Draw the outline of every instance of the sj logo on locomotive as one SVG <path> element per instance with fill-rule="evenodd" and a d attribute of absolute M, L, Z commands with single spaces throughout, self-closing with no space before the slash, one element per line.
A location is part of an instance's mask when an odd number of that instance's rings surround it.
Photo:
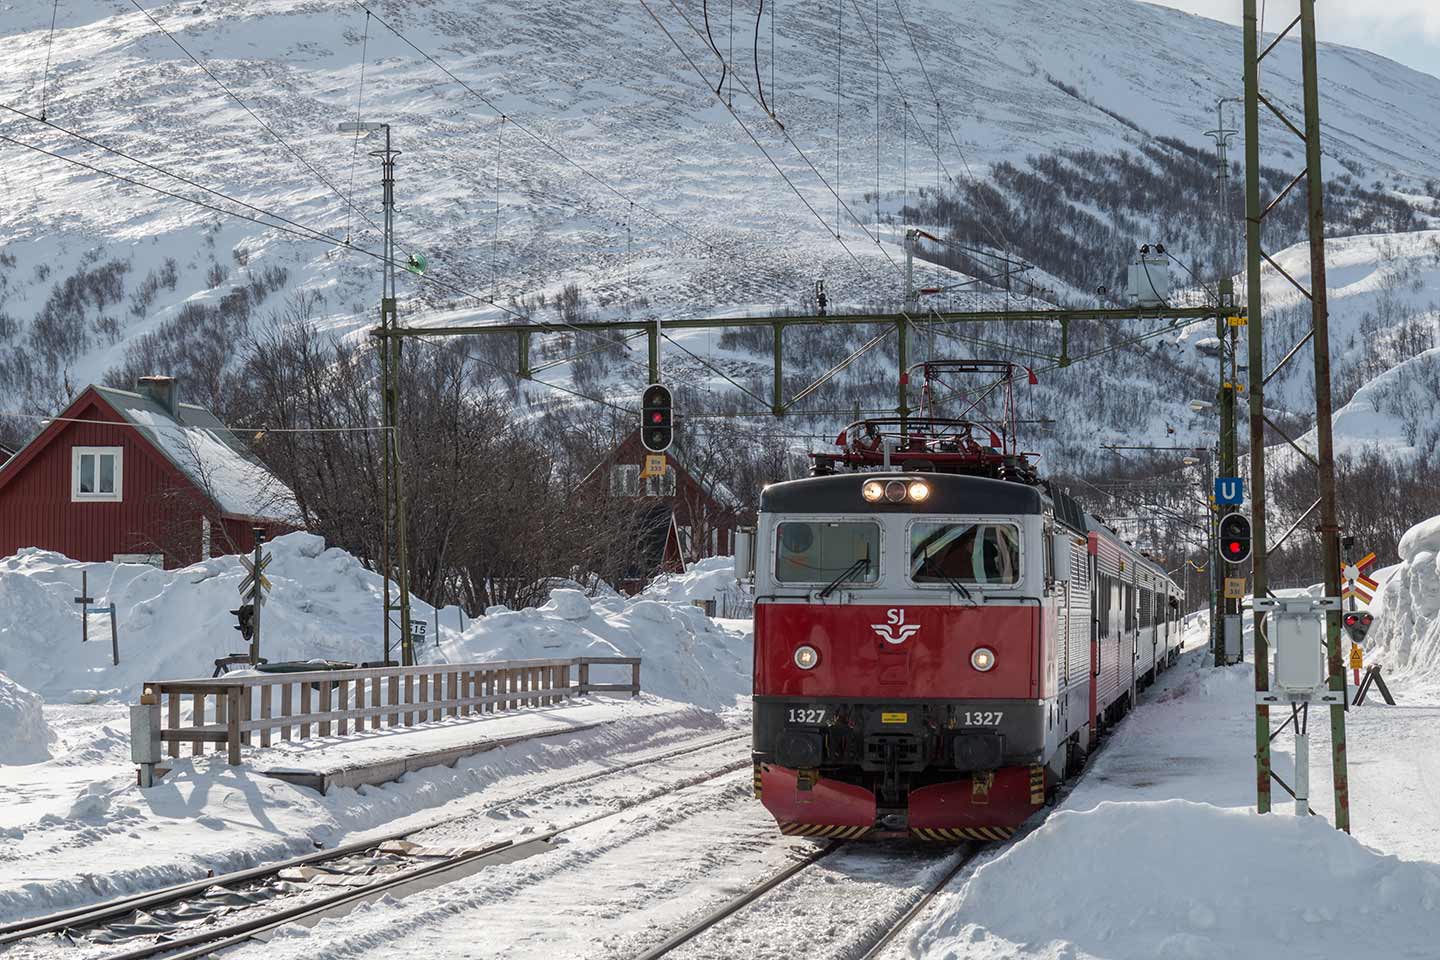
<path fill-rule="evenodd" d="M 898 645 L 918 633 L 921 628 L 920 624 L 905 624 L 905 613 L 903 609 L 893 608 L 887 611 L 886 618 L 887 622 L 882 624 L 872 624 L 871 628 L 877 635 L 889 643 Z"/>

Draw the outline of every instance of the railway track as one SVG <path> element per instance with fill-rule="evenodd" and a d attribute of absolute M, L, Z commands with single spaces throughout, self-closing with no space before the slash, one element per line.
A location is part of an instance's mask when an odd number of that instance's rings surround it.
<path fill-rule="evenodd" d="M 639 954 L 636 960 L 655 960 L 682 952 L 682 948 L 697 941 L 724 921 L 735 916 L 796 877 L 812 869 L 840 850 L 857 847 L 855 841 L 831 841 L 799 860 L 772 874 L 731 900 L 701 917 L 660 943 Z M 835 955 L 846 960 L 874 960 L 972 860 L 981 848 L 982 844 L 967 844 L 958 853 L 950 852 L 955 859 L 909 903 L 877 930 L 866 932 L 859 941 L 838 944 L 839 950 Z M 732 951 L 723 946 L 716 954 L 725 956 Z M 807 955 L 813 953 L 814 943 L 807 946 Z"/>
<path fill-rule="evenodd" d="M 107 960 L 131 960 L 173 954 L 173 959 L 202 957 L 290 923 L 309 922 L 344 914 L 364 902 L 444 883 L 497 862 L 509 862 L 545 850 L 557 836 L 620 814 L 662 795 L 712 780 L 749 766 L 748 757 L 622 801 L 618 808 L 588 816 L 549 831 L 487 842 L 475 847 L 438 852 L 411 843 L 417 836 L 443 828 L 452 828 L 507 809 L 519 808 L 560 791 L 748 739 L 748 732 L 688 744 L 602 770 L 550 784 L 531 793 L 435 823 L 212 878 L 206 878 L 0 926 L 0 947 L 50 935 L 102 944 L 157 937 L 158 941 L 107 956 Z M 293 878 L 325 876 L 338 877 L 342 889 L 316 896 L 314 885 L 293 883 Z M 258 915 L 215 927 L 206 922 L 221 914 L 236 912 L 250 905 Z M 156 926 L 155 914 L 165 909 L 177 922 Z M 277 910 L 267 909 L 286 899 L 305 901 Z M 206 930 L 193 929 L 203 921 Z"/>

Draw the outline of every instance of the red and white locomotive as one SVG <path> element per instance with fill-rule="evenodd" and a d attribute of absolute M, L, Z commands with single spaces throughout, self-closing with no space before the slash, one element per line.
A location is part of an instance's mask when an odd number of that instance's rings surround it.
<path fill-rule="evenodd" d="M 1180 590 L 1161 567 L 1136 551 L 1068 495 L 1039 481 L 1027 457 L 1014 449 L 1013 413 L 999 431 L 964 420 L 864 420 L 846 427 L 838 454 L 817 455 L 813 477 L 769 485 L 762 492 L 754 542 L 755 570 L 753 751 L 756 793 L 786 834 L 848 838 L 909 835 L 929 840 L 1002 839 L 1028 818 L 1092 748 L 1101 729 L 1128 709 L 1137 690 L 1173 661 L 1180 647 Z"/>

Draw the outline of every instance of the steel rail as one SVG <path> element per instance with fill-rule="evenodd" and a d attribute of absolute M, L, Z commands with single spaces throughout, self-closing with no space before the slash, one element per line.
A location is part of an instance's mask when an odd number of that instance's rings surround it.
<path fill-rule="evenodd" d="M 787 866 L 745 892 L 707 914 L 699 920 L 638 956 L 637 960 L 656 960 L 733 915 L 768 892 L 842 847 L 846 844 L 842 841 L 829 843 L 812 851 L 802 859 Z"/>
<path fill-rule="evenodd" d="M 202 878 L 143 893 L 129 895 L 99 904 L 70 908 L 39 917 L 10 923 L 0 927 L 0 946 L 46 934 L 96 926 L 132 913 L 179 902 L 216 887 L 226 888 L 277 875 L 285 870 L 344 858 L 436 828 L 475 819 L 477 812 L 471 811 L 438 822 L 381 835 L 269 864 L 244 869 L 217 877 Z M 499 802 L 478 812 L 486 813 L 532 800 L 536 797 L 748 738 L 748 732 L 709 739 L 700 744 L 690 744 L 620 766 L 601 770 L 548 785 L 523 797 Z"/>
<path fill-rule="evenodd" d="M 912 923 L 940 892 L 944 890 L 964 868 L 970 864 L 980 849 L 980 844 L 971 844 L 954 865 L 944 873 L 938 881 L 933 884 L 891 925 L 860 955 L 859 960 L 873 960 L 907 927 Z"/>
<path fill-rule="evenodd" d="M 419 881 L 446 882 L 437 878 L 523 847 L 546 843 L 558 836 L 628 812 L 634 808 L 654 801 L 658 796 L 652 795 L 622 803 L 618 808 L 589 816 L 542 833 L 501 840 L 353 889 L 274 913 L 252 918 L 224 928 L 205 931 L 109 956 L 104 960 L 144 960 L 165 954 L 168 960 L 199 960 L 253 939 L 255 935 L 298 921 L 313 917 L 318 920 L 352 905 L 374 899 L 377 895 L 395 892 Z M 665 796 L 706 783 L 748 767 L 752 761 L 748 758 L 690 778 L 666 789 L 660 796 Z"/>

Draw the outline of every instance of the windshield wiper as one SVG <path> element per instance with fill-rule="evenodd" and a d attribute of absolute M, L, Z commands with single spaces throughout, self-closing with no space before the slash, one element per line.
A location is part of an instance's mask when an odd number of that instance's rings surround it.
<path fill-rule="evenodd" d="M 824 588 L 819 592 L 818 597 L 825 600 L 839 585 L 848 580 L 857 573 L 868 570 L 870 562 L 868 557 L 861 557 L 853 562 Z"/>
<path fill-rule="evenodd" d="M 928 563 L 923 566 L 921 571 L 923 575 L 936 577 L 943 580 L 954 590 L 961 595 L 971 606 L 979 606 L 969 589 L 958 580 L 940 571 L 932 569 Z"/>

